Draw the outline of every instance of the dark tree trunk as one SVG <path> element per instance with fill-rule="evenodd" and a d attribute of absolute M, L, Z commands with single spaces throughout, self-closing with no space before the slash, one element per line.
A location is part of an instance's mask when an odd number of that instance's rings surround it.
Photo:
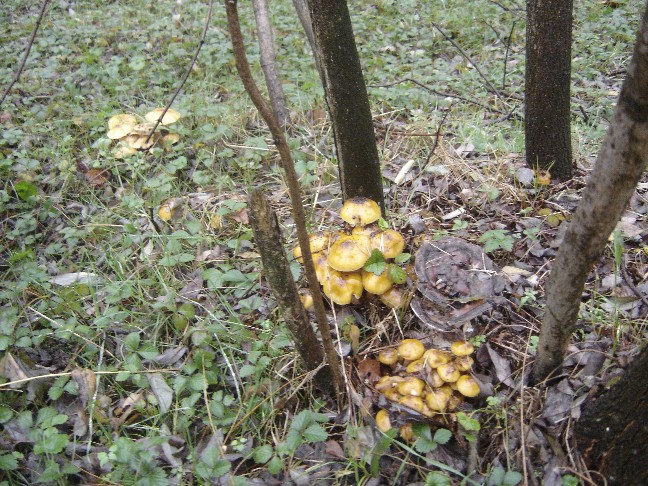
<path fill-rule="evenodd" d="M 607 244 L 608 238 L 621 216 L 648 162 L 648 26 L 645 12 L 624 83 L 616 106 L 614 118 L 605 138 L 595 166 L 590 176 L 581 201 L 568 228 L 553 265 L 546 289 L 546 309 L 541 329 L 537 356 L 533 371 L 533 381 L 539 382 L 561 369 L 563 357 L 577 320 L 584 285 L 593 264 Z"/>
<path fill-rule="evenodd" d="M 575 426 L 575 432 L 581 454 L 591 468 L 596 469 L 605 476 L 608 485 L 648 485 L 648 347 L 644 347 L 638 358 L 633 362 L 621 381 L 588 406 Z"/>
<path fill-rule="evenodd" d="M 573 0 L 527 0 L 527 34 L 525 80 L 525 139 L 527 163 L 531 168 L 549 170 L 553 178 L 566 181 L 572 177 L 573 167 L 571 152 L 570 119 L 570 85 Z"/>
<path fill-rule="evenodd" d="M 377 202 L 384 209 L 382 182 L 380 164 L 368 97 L 357 50 L 346 0 L 308 0 L 316 47 L 329 112 L 332 120 L 343 199 L 359 196 L 364 196 Z"/>
<path fill-rule="evenodd" d="M 257 247 L 260 253 L 267 280 L 272 290 L 287 326 L 293 337 L 297 349 L 307 370 L 311 371 L 316 369 L 323 363 L 324 355 L 322 347 L 316 337 L 299 297 L 282 242 L 281 232 L 276 217 L 263 193 L 259 190 L 252 190 L 249 201 L 250 218 Z M 333 383 L 329 367 L 324 367 L 317 373 L 315 380 L 319 388 L 326 393 L 331 393 L 333 389 Z"/>

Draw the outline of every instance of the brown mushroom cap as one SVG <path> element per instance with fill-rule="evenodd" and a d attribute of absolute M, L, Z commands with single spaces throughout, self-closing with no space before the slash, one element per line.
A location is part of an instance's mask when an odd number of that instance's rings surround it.
<path fill-rule="evenodd" d="M 454 361 L 456 367 L 460 372 L 464 372 L 470 370 L 474 362 L 473 358 L 469 356 L 460 356 L 462 357 L 457 357 Z"/>
<path fill-rule="evenodd" d="M 328 253 L 328 260 L 331 267 L 337 270 L 347 272 L 358 270 L 363 267 L 370 255 L 367 238 L 366 237 L 342 236 L 335 241 L 331 246 Z"/>
<path fill-rule="evenodd" d="M 426 351 L 423 357 L 427 365 L 431 368 L 436 368 L 443 364 L 448 363 L 451 359 L 451 355 L 446 351 L 438 349 L 430 349 Z"/>
<path fill-rule="evenodd" d="M 381 211 L 379 205 L 373 200 L 363 197 L 358 196 L 347 200 L 340 211 L 340 217 L 346 222 L 352 226 L 365 226 L 378 220 L 381 216 Z"/>
<path fill-rule="evenodd" d="M 406 360 L 411 361 L 419 359 L 422 357 L 426 349 L 419 339 L 404 339 L 398 347 L 398 351 L 401 357 Z"/>
<path fill-rule="evenodd" d="M 425 395 L 425 402 L 428 407 L 433 411 L 440 412 L 445 412 L 448 406 L 448 402 L 452 394 L 452 390 L 448 387 L 442 387 L 433 389 Z"/>

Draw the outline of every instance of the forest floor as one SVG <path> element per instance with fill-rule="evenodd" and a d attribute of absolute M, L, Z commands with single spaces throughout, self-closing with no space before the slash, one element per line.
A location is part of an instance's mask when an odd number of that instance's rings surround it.
<path fill-rule="evenodd" d="M 450 326 L 436 322 L 415 279 L 405 284 L 413 305 L 395 311 L 366 296 L 353 306 L 329 306 L 331 326 L 344 359 L 348 398 L 339 403 L 320 394 L 301 365 L 266 282 L 248 219 L 248 189 L 262 187 L 276 209 L 289 251 L 296 239 L 283 173 L 270 136 L 237 79 L 222 4 L 217 2 L 199 59 L 173 106 L 183 117 L 165 129 L 178 140 L 121 158 L 107 132 L 110 117 L 125 112 L 142 121 L 145 113 L 168 104 L 197 47 L 208 9 L 202 2 L 54 2 L 47 10 L 22 76 L 0 108 L 0 484 L 391 484 L 566 484 L 601 484 L 602 480 L 581 457 L 572 427 L 591 398 L 618 378 L 646 338 L 648 254 L 646 240 L 647 181 L 642 182 L 589 280 L 562 379 L 555 385 L 528 386 L 544 304 L 544 286 L 555 255 L 608 126 L 633 45 L 643 3 L 576 0 L 573 49 L 572 136 L 578 175 L 567 184 L 543 180 L 526 168 L 523 154 L 524 2 L 379 0 L 371 3 L 351 2 L 352 18 L 370 96 L 383 171 L 388 225 L 404 234 L 413 265 L 424 242 L 447 242 L 450 236 L 479 246 L 483 260 L 492 259 L 496 293 L 478 314 Z M 339 228 L 341 200 L 330 127 L 313 58 L 289 0 L 271 2 L 280 70 L 291 116 L 289 137 L 301 185 L 311 231 Z M 461 404 L 457 411 L 428 420 L 408 408 L 388 405 L 373 386 L 377 374 L 388 372 L 374 360 L 379 351 L 414 336 L 430 347 L 444 348 L 461 338 L 476 345 L 473 370 L 482 383 L 482 394 Z M 8 0 L 0 13 L 0 89 L 5 90 L 17 68 L 38 13 L 38 4 Z M 377 430 L 373 417 L 380 407 L 388 407 L 393 425 L 415 423 L 411 439 Z M 241 5 L 244 33 L 257 80 L 260 76 L 251 8 Z M 291 262 L 300 284 L 304 282 L 298 262 Z"/>

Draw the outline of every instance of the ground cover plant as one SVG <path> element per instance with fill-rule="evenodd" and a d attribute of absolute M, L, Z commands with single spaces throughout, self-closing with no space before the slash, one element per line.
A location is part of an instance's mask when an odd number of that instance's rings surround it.
<path fill-rule="evenodd" d="M 139 119 L 169 101 L 197 46 L 207 10 L 205 4 L 173 2 L 58 2 L 48 8 L 24 72 L 0 108 L 0 375 L 0 480 L 5 484 L 307 484 L 439 484 L 598 483 L 574 448 L 570 427 L 591 394 L 613 382 L 645 338 L 646 293 L 645 202 L 643 182 L 589 284 L 565 379 L 556 387 L 525 387 L 522 382 L 532 363 L 543 302 L 543 281 L 611 116 L 639 20 L 641 2 L 575 2 L 572 120 L 578 176 L 568 184 L 556 184 L 524 167 L 522 126 L 524 3 L 383 1 L 349 4 L 370 96 L 386 188 L 387 224 L 404 235 L 409 254 L 450 235 L 480 247 L 497 270 L 489 306 L 458 326 L 445 327 L 426 297 L 437 288 L 410 269 L 411 307 L 393 311 L 374 298 L 329 310 L 347 378 L 349 405 L 341 411 L 312 387 L 311 377 L 302 368 L 264 279 L 248 220 L 246 194 L 252 186 L 264 190 L 277 210 L 289 251 L 295 238 L 284 180 L 267 130 L 244 93 L 235 71 L 222 5 L 217 5 L 199 58 L 173 107 L 182 117 L 170 127 L 177 143 L 116 158 L 117 143 L 107 136 L 110 118 L 125 112 Z M 330 131 L 317 71 L 290 1 L 271 3 L 280 72 L 292 120 L 289 135 L 312 232 L 339 227 L 341 200 Z M 405 338 L 418 338 L 428 347 L 447 348 L 456 339 L 467 339 L 476 347 L 473 366 L 486 392 L 440 423 L 421 420 L 409 409 L 389 408 L 393 423 L 414 423 L 410 440 L 374 426 L 381 398 L 371 383 L 384 371 L 376 361 L 379 351 L 398 345 Z M 0 15 L 0 87 L 11 81 L 40 6 L 10 0 Z M 241 6 L 246 39 L 254 39 L 253 16 Z M 255 45 L 246 46 L 254 65 Z"/>

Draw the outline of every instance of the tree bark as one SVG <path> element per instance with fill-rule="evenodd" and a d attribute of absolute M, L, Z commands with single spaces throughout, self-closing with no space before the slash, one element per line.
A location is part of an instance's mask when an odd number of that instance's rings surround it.
<path fill-rule="evenodd" d="M 286 106 L 285 97 L 276 67 L 276 59 L 272 31 L 269 19 L 268 5 L 266 0 L 253 0 L 253 7 L 257 28 L 257 32 L 260 54 L 260 62 L 264 75 L 268 92 L 269 98 L 280 125 L 285 126 L 289 120 L 288 112 Z"/>
<path fill-rule="evenodd" d="M 253 190 L 249 199 L 250 220 L 253 230 L 255 242 L 260 253 L 266 277 L 276 299 L 285 322 L 293 337 L 297 349 L 307 370 L 312 371 L 318 368 L 324 362 L 324 355 L 323 350 L 312 328 L 308 317 L 300 300 L 292 275 L 282 242 L 281 231 L 275 214 L 272 210 L 266 198 L 260 190 Z M 315 382 L 322 391 L 329 394 L 333 392 L 333 382 L 330 368 L 324 367 L 315 375 Z"/>
<path fill-rule="evenodd" d="M 525 79 L 525 139 L 527 163 L 531 168 L 549 170 L 553 178 L 566 181 L 572 177 L 573 169 L 571 149 L 570 120 L 570 86 L 573 0 L 527 0 L 527 33 Z"/>
<path fill-rule="evenodd" d="M 644 347 L 639 356 L 632 364 L 621 380 L 599 398 L 586 407 L 575 427 L 575 432 L 581 454 L 590 467 L 599 471 L 606 477 L 608 485 L 629 485 L 648 484 L 648 429 L 648 347 Z"/>
<path fill-rule="evenodd" d="M 321 75 L 330 116 L 332 121 L 342 193 L 345 200 L 357 196 L 364 196 L 377 202 L 384 211 L 384 202 L 380 164 L 367 91 L 356 46 L 346 0 L 308 0 L 315 41 L 316 55 L 320 62 Z"/>
<path fill-rule="evenodd" d="M 561 370 L 562 360 L 577 319 L 584 285 L 593 264 L 605 247 L 609 236 L 620 218 L 648 162 L 648 25 L 644 14 L 627 75 L 623 84 L 617 104 L 613 121 L 607 133 L 594 168 L 589 178 L 580 203 L 568 228 L 553 265 L 546 290 L 546 309 L 541 329 L 537 356 L 533 371 L 533 378 L 536 383 Z"/>

